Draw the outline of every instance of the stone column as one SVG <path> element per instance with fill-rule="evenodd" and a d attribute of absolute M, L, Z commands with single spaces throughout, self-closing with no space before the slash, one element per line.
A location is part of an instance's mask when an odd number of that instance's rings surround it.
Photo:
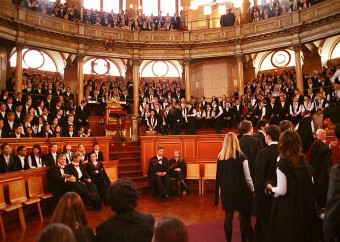
<path fill-rule="evenodd" d="M 84 61 L 84 55 L 82 54 L 78 54 L 77 57 L 78 67 L 77 74 L 78 72 L 77 78 L 78 76 L 78 106 L 84 98 L 84 75 L 83 71 Z"/>
<path fill-rule="evenodd" d="M 132 129 L 131 140 L 134 141 L 138 141 L 138 130 L 139 132 L 138 126 L 138 122 L 139 110 L 138 112 L 139 104 L 139 69 L 141 64 L 141 60 L 139 58 L 135 58 L 134 60 L 133 58 L 133 108 L 132 125 Z"/>
<path fill-rule="evenodd" d="M 241 55 L 237 55 L 236 57 L 237 61 L 238 71 L 238 91 L 239 97 L 243 96 L 244 94 L 244 82 L 243 65 L 243 56 Z"/>
<path fill-rule="evenodd" d="M 296 71 L 296 81 L 297 87 L 299 90 L 301 95 L 303 95 L 304 94 L 303 89 L 303 79 L 302 70 L 301 53 L 301 47 L 298 43 L 298 45 L 294 45 L 293 48 L 295 53 Z"/>
<path fill-rule="evenodd" d="M 17 58 L 16 62 L 15 77 L 15 94 L 19 93 L 17 92 L 22 92 L 22 74 L 23 76 L 22 63 L 23 59 L 22 55 L 22 51 L 24 47 L 23 45 L 19 44 L 16 46 Z"/>
<path fill-rule="evenodd" d="M 185 58 L 183 61 L 185 76 L 185 89 L 186 97 L 186 101 L 189 102 L 191 101 L 191 89 L 190 72 L 190 60 L 189 58 Z"/>
<path fill-rule="evenodd" d="M 133 59 L 133 113 L 134 115 L 138 115 L 139 99 L 139 69 L 141 62 L 141 60 L 139 59 Z"/>

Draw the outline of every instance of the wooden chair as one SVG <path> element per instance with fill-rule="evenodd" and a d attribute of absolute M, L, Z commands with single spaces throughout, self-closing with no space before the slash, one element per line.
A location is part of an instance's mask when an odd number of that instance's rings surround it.
<path fill-rule="evenodd" d="M 114 182 L 118 180 L 118 171 L 117 166 L 108 166 L 110 167 L 105 167 L 105 170 L 110 180 L 110 182 Z"/>
<path fill-rule="evenodd" d="M 200 165 L 198 164 L 191 163 L 187 164 L 187 175 L 186 180 L 197 180 L 199 185 L 199 189 L 198 191 L 200 195 L 201 193 L 201 182 L 200 169 Z"/>
<path fill-rule="evenodd" d="M 42 200 L 38 197 L 34 198 L 27 198 L 26 193 L 25 185 L 25 181 L 22 179 L 19 180 L 10 182 L 9 185 L 9 194 L 10 200 L 12 204 L 19 203 L 26 205 L 30 205 L 36 203 L 40 218 L 41 221 L 43 221 L 43 218 L 40 205 L 40 200 Z"/>
<path fill-rule="evenodd" d="M 11 204 L 12 205 L 7 205 L 5 201 L 4 194 L 3 186 L 1 183 L 0 188 L 0 227 L 1 233 L 4 239 L 6 238 L 6 235 L 2 218 L 2 213 L 5 212 L 9 212 L 18 209 L 19 216 L 22 229 L 26 229 L 26 225 L 21 203 Z"/>
<path fill-rule="evenodd" d="M 53 195 L 50 193 L 45 193 L 43 185 L 43 181 L 41 176 L 29 176 L 28 181 L 28 194 L 30 198 L 40 198 L 44 200 L 45 199 L 51 198 Z"/>
<path fill-rule="evenodd" d="M 205 164 L 204 167 L 204 176 L 202 178 L 202 194 L 204 194 L 205 182 L 207 180 L 216 180 L 216 174 L 217 164 L 215 163 L 213 164 Z"/>

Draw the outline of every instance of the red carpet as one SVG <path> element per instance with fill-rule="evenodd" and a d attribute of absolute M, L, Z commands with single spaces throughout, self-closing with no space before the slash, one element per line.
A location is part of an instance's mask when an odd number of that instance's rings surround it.
<path fill-rule="evenodd" d="M 224 242 L 226 241 L 224 233 L 224 220 L 218 220 L 206 223 L 189 225 L 188 228 L 189 238 L 189 242 Z M 239 222 L 237 214 L 235 214 L 233 220 L 233 230 L 232 241 L 241 241 L 241 238 Z M 254 227 L 255 220 L 253 217 L 252 219 L 252 225 L 254 229 Z"/>
<path fill-rule="evenodd" d="M 218 220 L 206 223 L 189 225 L 188 227 L 189 237 L 189 242 L 224 242 L 226 241 L 224 233 L 224 220 Z M 234 217 L 233 222 L 233 241 L 240 241 L 240 232 L 238 219 Z"/>

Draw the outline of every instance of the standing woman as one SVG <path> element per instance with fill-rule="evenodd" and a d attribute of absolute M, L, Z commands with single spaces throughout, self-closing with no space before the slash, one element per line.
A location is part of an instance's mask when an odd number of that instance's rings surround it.
<path fill-rule="evenodd" d="M 311 170 L 302 152 L 301 139 L 297 132 L 292 130 L 287 130 L 281 134 L 279 141 L 280 158 L 276 172 L 277 174 L 277 185 L 275 188 L 269 183 L 266 188 L 270 191 L 274 193 L 274 198 L 271 215 L 269 233 L 269 241 L 274 242 L 312 242 L 317 240 L 314 234 L 316 213 L 315 212 L 315 201 Z"/>
<path fill-rule="evenodd" d="M 191 193 L 190 192 L 188 186 L 185 181 L 185 180 L 187 173 L 187 168 L 186 164 L 183 159 L 180 159 L 180 152 L 179 150 L 175 150 L 174 152 L 174 156 L 173 158 L 169 160 L 169 173 L 171 178 L 176 178 L 178 189 L 178 195 L 181 195 L 181 185 L 183 185 L 185 189 L 187 194 Z"/>
<path fill-rule="evenodd" d="M 232 222 L 235 211 L 239 211 L 240 221 L 240 225 L 242 242 L 247 242 L 248 233 L 251 229 L 251 220 L 250 220 L 254 187 L 253 182 L 251 178 L 247 159 L 241 150 L 237 137 L 234 133 L 230 132 L 226 134 L 223 142 L 222 149 L 218 156 L 217 165 L 215 199 L 215 205 L 218 205 L 219 193 L 219 188 L 221 191 L 222 207 L 225 211 L 225 216 L 224 229 L 227 242 L 232 242 Z"/>

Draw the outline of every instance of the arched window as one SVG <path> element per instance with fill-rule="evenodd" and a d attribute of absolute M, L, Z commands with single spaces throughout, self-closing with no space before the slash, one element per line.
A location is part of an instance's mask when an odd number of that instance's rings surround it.
<path fill-rule="evenodd" d="M 171 63 L 167 61 L 151 61 L 142 69 L 141 73 L 141 77 L 180 77 L 180 71 Z"/>
<path fill-rule="evenodd" d="M 260 65 L 260 70 L 271 70 L 275 69 L 288 67 L 295 66 L 295 57 L 294 59 L 295 54 L 293 50 L 286 49 L 284 50 L 274 51 L 269 53 L 269 54 L 264 57 Z"/>
<path fill-rule="evenodd" d="M 57 68 L 55 63 L 51 57 L 44 52 L 39 50 L 31 49 L 29 49 L 25 48 L 27 49 L 23 49 L 22 53 L 23 57 L 22 67 L 25 68 L 48 71 L 53 72 L 57 72 Z M 17 53 L 16 51 L 11 57 L 10 60 L 10 66 L 12 67 L 16 67 Z"/>
<path fill-rule="evenodd" d="M 333 49 L 332 51 L 331 58 L 332 59 L 340 58 L 340 40 Z"/>
<path fill-rule="evenodd" d="M 89 9 L 100 10 L 101 8 L 101 1 L 95 0 L 84 0 L 84 7 L 85 9 Z"/>
<path fill-rule="evenodd" d="M 101 75 L 120 76 L 125 76 L 123 72 L 122 74 L 121 72 L 115 63 L 110 60 L 103 58 L 92 58 L 87 61 L 86 62 L 83 67 L 84 74 L 94 74 Z"/>

